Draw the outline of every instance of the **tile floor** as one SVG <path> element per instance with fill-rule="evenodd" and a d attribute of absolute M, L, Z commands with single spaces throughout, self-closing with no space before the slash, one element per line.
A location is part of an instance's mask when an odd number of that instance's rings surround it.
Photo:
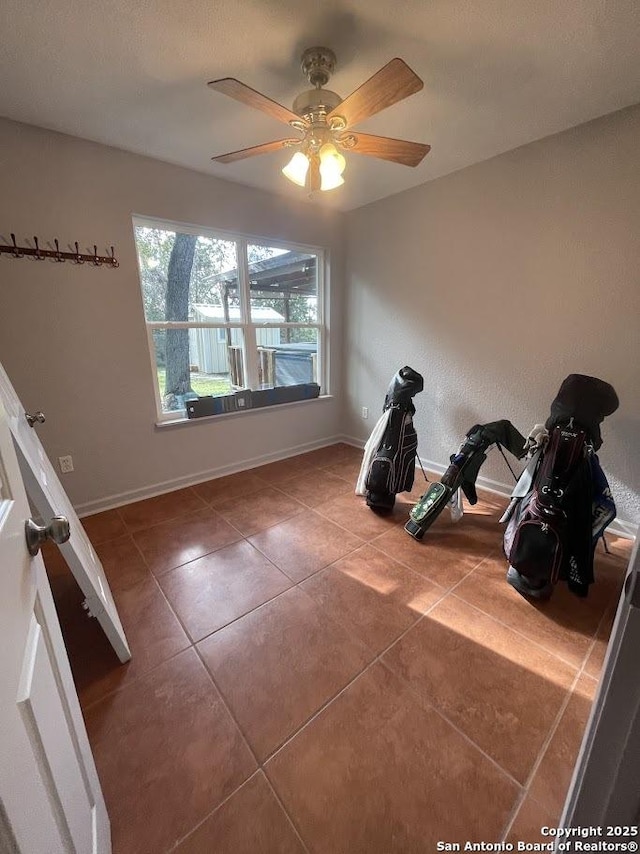
<path fill-rule="evenodd" d="M 540 840 L 539 828 L 558 819 L 596 686 L 629 552 L 628 543 L 611 537 L 614 554 L 597 553 L 597 583 L 585 601 L 558 587 L 550 603 L 535 606 L 507 586 L 498 519 L 504 501 L 486 493 L 455 527 L 444 513 L 421 544 L 401 530 L 409 508 L 425 487 L 421 475 L 411 496 L 400 495 L 391 518 L 377 517 L 352 492 L 362 452 L 340 444 L 86 518 L 83 523 L 105 567 L 134 658 L 121 667 L 97 626 L 80 608 L 81 594 L 57 552 L 47 549 L 46 561 L 111 821 L 114 854 L 256 854 L 433 852 L 437 840 Z"/>

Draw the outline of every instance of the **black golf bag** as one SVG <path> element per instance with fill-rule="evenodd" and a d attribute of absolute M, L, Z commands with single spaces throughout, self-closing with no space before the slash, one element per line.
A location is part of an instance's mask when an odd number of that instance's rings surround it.
<path fill-rule="evenodd" d="M 416 539 L 421 540 L 428 529 L 455 495 L 460 488 L 472 506 L 478 501 L 475 484 L 481 466 L 486 458 L 486 452 L 492 444 L 505 448 L 518 459 L 524 456 L 525 439 L 509 421 L 505 419 L 471 427 L 457 453 L 450 458 L 450 464 L 439 482 L 433 483 L 412 509 L 405 530 Z"/>
<path fill-rule="evenodd" d="M 366 504 L 377 512 L 386 513 L 392 511 L 397 493 L 411 490 L 413 486 L 417 448 L 417 437 L 413 424 L 414 407 L 412 398 L 423 389 L 423 377 L 410 367 L 406 366 L 398 371 L 393 378 L 386 394 L 382 414 L 365 446 L 363 460 L 356 487 L 356 494 L 366 495 Z"/>
<path fill-rule="evenodd" d="M 600 423 L 618 408 L 618 398 L 612 386 L 596 378 L 574 374 L 564 380 L 552 405 L 540 445 L 533 449 L 532 459 L 513 492 L 511 503 L 502 520 L 507 522 L 504 537 L 504 550 L 510 564 L 507 579 L 521 594 L 539 599 L 549 598 L 558 580 L 566 580 L 570 589 L 579 596 L 586 596 L 593 579 L 593 560 L 596 543 L 615 516 L 616 510 L 607 481 L 596 454 L 602 443 Z"/>

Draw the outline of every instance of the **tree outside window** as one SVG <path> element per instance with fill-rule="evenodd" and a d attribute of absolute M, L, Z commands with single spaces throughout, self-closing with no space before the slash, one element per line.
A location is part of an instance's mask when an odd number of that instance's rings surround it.
<path fill-rule="evenodd" d="M 187 400 L 203 395 L 224 395 L 241 388 L 260 388 L 304 382 L 321 382 L 320 352 L 324 337 L 322 318 L 322 251 L 276 245 L 185 229 L 136 219 L 134 223 L 144 309 L 148 328 L 160 417 L 184 409 Z"/>

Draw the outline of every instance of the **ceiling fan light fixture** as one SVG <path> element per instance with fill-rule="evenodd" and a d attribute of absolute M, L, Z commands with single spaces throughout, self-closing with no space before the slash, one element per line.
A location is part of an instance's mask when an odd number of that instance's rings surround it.
<path fill-rule="evenodd" d="M 286 166 L 282 169 L 282 173 L 291 181 L 299 186 L 304 187 L 306 184 L 307 173 L 309 168 L 309 160 L 303 152 L 297 151 L 293 156 Z"/>
<path fill-rule="evenodd" d="M 321 191 L 332 190 L 345 183 L 342 177 L 346 164 L 345 158 L 340 154 L 333 143 L 325 143 L 320 149 L 319 153 L 320 163 L 319 169 L 321 178 Z"/>
<path fill-rule="evenodd" d="M 295 99 L 292 111 L 233 77 L 210 81 L 211 88 L 248 106 L 255 108 L 300 134 L 298 138 L 285 138 L 212 157 L 216 163 L 234 163 L 254 156 L 278 151 L 293 146 L 295 152 L 282 171 L 287 178 L 313 195 L 318 190 L 327 191 L 344 184 L 343 175 L 346 164 L 341 150 L 354 151 L 359 154 L 412 167 L 418 166 L 431 147 L 425 144 L 351 131 L 354 126 L 421 90 L 424 84 L 402 59 L 395 57 L 344 99 L 325 87 L 334 71 L 336 60 L 332 50 L 316 46 L 305 51 L 302 58 L 302 70 L 313 88 L 299 94 Z"/>

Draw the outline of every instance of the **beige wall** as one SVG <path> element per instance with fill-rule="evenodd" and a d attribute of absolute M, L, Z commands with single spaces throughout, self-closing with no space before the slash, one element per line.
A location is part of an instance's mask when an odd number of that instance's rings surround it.
<path fill-rule="evenodd" d="M 51 458 L 72 454 L 76 471 L 61 478 L 73 503 L 82 508 L 115 495 L 132 494 L 150 487 L 167 488 L 200 473 L 236 467 L 334 437 L 340 430 L 340 330 L 343 263 L 343 216 L 307 203 L 296 203 L 189 170 L 48 131 L 0 120 L 0 167 L 3 175 L 0 196 L 0 230 L 7 242 L 11 230 L 22 240 L 35 234 L 44 242 L 58 237 L 62 245 L 77 239 L 81 246 L 114 244 L 121 266 L 115 270 L 0 257 L 0 358 L 27 410 L 41 408 L 48 418 L 38 432 Z M 228 417 L 175 428 L 156 428 L 154 398 L 131 220 L 132 213 L 329 247 L 333 288 L 330 317 L 333 351 L 331 386 L 336 398 L 237 417 Z"/>
<path fill-rule="evenodd" d="M 374 421 L 359 418 L 363 404 L 377 416 L 391 375 L 406 363 L 425 375 L 425 391 L 416 398 L 420 457 L 444 465 L 468 428 L 478 422 L 508 417 L 525 434 L 536 421 L 543 421 L 562 379 L 572 371 L 596 375 L 614 384 L 621 402 L 619 411 L 605 422 L 600 457 L 614 491 L 620 518 L 640 522 L 640 107 L 634 107 L 540 141 L 351 213 L 348 217 L 346 353 L 348 357 L 345 433 L 365 439 Z M 482 473 L 506 486 L 511 476 L 496 453 Z"/>
<path fill-rule="evenodd" d="M 610 478 L 622 519 L 640 521 L 640 379 L 640 239 L 640 108 L 632 108 L 506 154 L 344 216 L 135 155 L 0 119 L 1 232 L 88 244 L 115 245 L 122 265 L 116 271 L 0 258 L 0 357 L 27 409 L 43 408 L 48 422 L 39 430 L 50 457 L 72 453 L 77 470 L 62 480 L 73 502 L 83 508 L 117 496 L 170 487 L 205 472 L 236 468 L 342 434 L 364 440 L 379 412 L 389 378 L 406 362 L 425 374 L 425 390 L 416 400 L 421 456 L 442 466 L 472 423 L 507 416 L 523 431 L 544 417 L 562 378 L 573 370 L 600 376 L 616 385 L 621 409 L 605 423 L 601 459 Z M 134 213 L 330 247 L 333 287 L 330 320 L 334 345 L 331 380 L 336 399 L 168 429 L 157 429 L 130 214 Z M 510 477 L 496 455 L 482 472 L 505 487 Z M 347 276 L 343 271 L 345 219 L 347 226 Z M 362 405 L 370 408 L 370 421 L 359 418 Z M 345 318 L 343 355 L 341 321 Z"/>

